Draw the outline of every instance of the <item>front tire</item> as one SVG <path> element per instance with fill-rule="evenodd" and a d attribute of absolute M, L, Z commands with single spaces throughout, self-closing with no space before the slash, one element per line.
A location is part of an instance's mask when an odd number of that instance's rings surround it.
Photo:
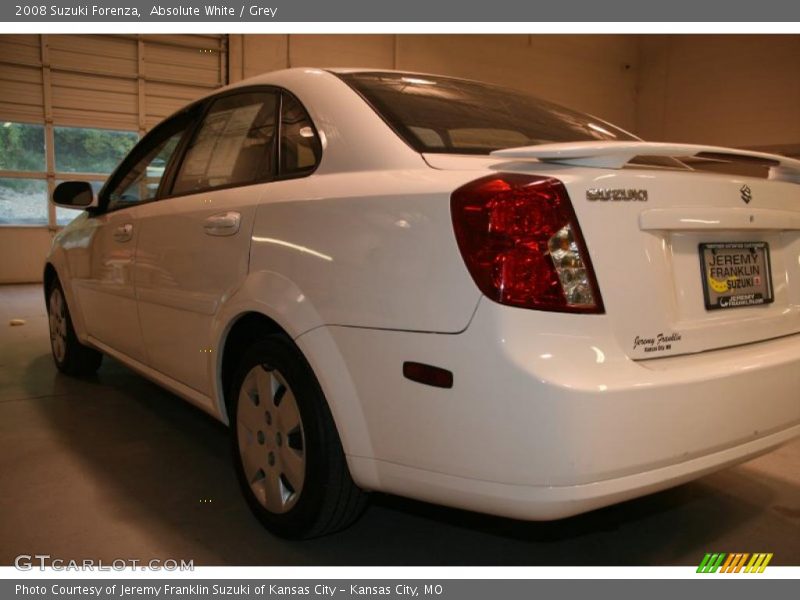
<path fill-rule="evenodd" d="M 52 354 L 57 368 L 63 373 L 74 376 L 84 376 L 94 374 L 100 366 L 102 361 L 102 354 L 96 350 L 80 343 L 75 333 L 71 318 L 62 287 L 56 280 L 50 287 L 48 294 L 48 319 Z"/>
<path fill-rule="evenodd" d="M 231 428 L 234 458 L 238 478 L 249 507 L 266 528 L 280 537 L 292 539 L 306 539 L 335 532 L 352 524 L 364 510 L 367 496 L 352 481 L 338 434 L 322 391 L 309 365 L 291 340 L 281 335 L 272 335 L 254 344 L 246 351 L 234 377 L 229 396 L 231 400 Z"/>

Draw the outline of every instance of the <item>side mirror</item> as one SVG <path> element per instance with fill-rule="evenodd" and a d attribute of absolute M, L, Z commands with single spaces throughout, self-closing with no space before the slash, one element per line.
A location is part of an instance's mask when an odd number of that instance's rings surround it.
<path fill-rule="evenodd" d="M 59 184 L 55 189 L 53 193 L 53 203 L 62 207 L 76 209 L 87 209 L 97 207 L 98 202 L 90 183 L 83 181 L 67 181 Z"/>

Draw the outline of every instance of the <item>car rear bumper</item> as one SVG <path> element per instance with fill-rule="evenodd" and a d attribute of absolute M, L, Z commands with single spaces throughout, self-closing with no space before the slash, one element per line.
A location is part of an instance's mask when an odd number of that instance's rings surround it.
<path fill-rule="evenodd" d="M 523 520 L 552 520 L 572 516 L 679 485 L 720 469 L 740 463 L 770 451 L 800 435 L 800 424 L 776 433 L 717 452 L 652 470 L 639 472 L 616 478 L 569 486 L 546 486 L 516 485 L 458 477 L 430 471 L 425 471 L 391 463 L 377 464 L 370 459 L 354 458 L 351 463 L 359 470 L 379 471 L 382 491 L 410 497 L 438 504 Z"/>
<path fill-rule="evenodd" d="M 638 362 L 629 359 L 611 332 L 606 316 L 557 314 L 511 308 L 482 300 L 468 329 L 460 334 L 448 335 L 335 327 L 326 328 L 340 351 L 359 401 L 365 433 L 356 443 L 342 436 L 355 479 L 366 487 L 485 512 L 529 519 L 559 518 L 668 487 L 768 451 L 800 433 L 800 335 L 712 352 Z M 453 389 L 436 388 L 409 381 L 402 376 L 403 361 L 423 362 L 453 371 Z M 337 423 L 348 416 L 337 412 L 336 392 L 326 388 Z"/>

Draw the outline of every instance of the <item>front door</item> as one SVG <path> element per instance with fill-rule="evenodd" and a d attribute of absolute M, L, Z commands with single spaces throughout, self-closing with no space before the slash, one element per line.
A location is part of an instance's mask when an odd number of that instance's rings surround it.
<path fill-rule="evenodd" d="M 88 334 L 97 341 L 140 362 L 147 362 L 147 355 L 142 337 L 134 283 L 135 254 L 139 238 L 139 210 L 156 199 L 163 174 L 191 121 L 190 115 L 184 114 L 173 118 L 156 128 L 141 141 L 112 176 L 107 189 L 102 192 L 100 212 L 86 219 L 84 226 L 72 233 L 71 238 L 64 243 L 73 276 L 73 286 Z"/>
<path fill-rule="evenodd" d="M 275 143 L 277 94 L 267 90 L 229 93 L 214 99 L 189 143 L 168 190 L 162 190 L 163 200 L 140 207 L 135 278 L 142 332 L 151 367 L 206 395 L 210 395 L 214 361 L 210 353 L 214 318 L 225 298 L 230 296 L 247 276 L 251 230 L 257 204 L 275 170 Z"/>

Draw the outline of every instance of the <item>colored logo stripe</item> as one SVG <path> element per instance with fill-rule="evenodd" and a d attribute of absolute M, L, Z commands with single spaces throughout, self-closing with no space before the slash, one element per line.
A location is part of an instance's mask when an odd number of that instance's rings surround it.
<path fill-rule="evenodd" d="M 725 553 L 707 553 L 702 560 L 700 565 L 696 571 L 700 573 L 712 573 L 716 572 L 726 555 Z"/>
<path fill-rule="evenodd" d="M 724 553 L 706 553 L 696 572 L 701 573 L 715 573 L 719 570 L 720 573 L 763 573 L 773 556 L 773 553 L 732 553 L 728 554 Z"/>

